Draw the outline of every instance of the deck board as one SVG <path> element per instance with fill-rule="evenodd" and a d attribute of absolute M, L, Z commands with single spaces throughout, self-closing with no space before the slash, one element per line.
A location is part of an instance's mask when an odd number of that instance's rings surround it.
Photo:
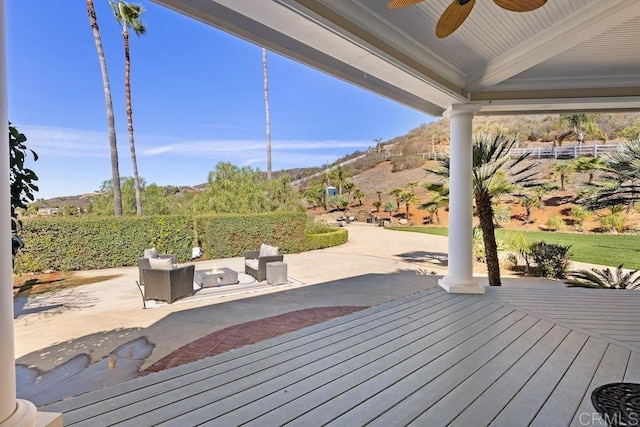
<path fill-rule="evenodd" d="M 543 407 L 536 417 L 542 421 L 531 423 L 537 426 L 548 426 L 547 420 L 552 419 L 554 425 L 568 425 L 576 412 L 579 405 L 588 391 L 588 386 L 592 381 L 594 375 L 608 347 L 607 343 L 590 337 L 555 389 L 548 398 Z"/>
<path fill-rule="evenodd" d="M 619 382 L 623 380 L 626 368 L 630 355 L 630 351 L 626 349 L 613 345 L 609 345 L 605 354 L 599 365 L 593 378 L 587 389 L 582 401 L 571 422 L 572 426 L 583 424 L 584 414 L 591 414 L 595 412 L 591 401 L 591 391 L 600 385 L 611 382 Z M 554 417 L 559 418 L 556 413 L 550 411 L 547 416 L 553 414 Z M 563 417 L 559 419 L 566 420 Z"/>
<path fill-rule="evenodd" d="M 329 425 L 498 425 L 578 425 L 580 413 L 593 413 L 589 392 L 600 384 L 617 381 L 640 381 L 640 316 L 636 310 L 640 303 L 640 293 L 557 288 L 557 292 L 528 286 L 516 288 L 489 288 L 486 295 L 453 295 L 436 288 L 245 347 L 42 408 L 64 412 L 65 425 L 113 425 L 142 426 L 160 424 L 185 426 L 198 424 L 227 425 L 277 425 L 289 422 L 293 426 Z"/>

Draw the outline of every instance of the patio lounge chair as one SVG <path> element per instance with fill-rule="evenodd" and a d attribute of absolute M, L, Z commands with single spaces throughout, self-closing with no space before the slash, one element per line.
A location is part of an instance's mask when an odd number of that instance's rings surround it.
<path fill-rule="evenodd" d="M 145 249 L 143 257 L 138 258 L 139 274 L 139 284 L 144 286 L 144 281 L 142 273 L 142 270 L 152 268 L 149 261 L 149 258 L 165 259 L 170 258 L 173 265 L 177 264 L 177 254 L 167 254 L 159 255 L 154 247 L 150 249 Z"/>
<path fill-rule="evenodd" d="M 178 299 L 193 294 L 193 283 L 194 279 L 195 265 L 189 265 L 178 267 L 171 264 L 171 259 L 166 259 L 167 266 L 162 268 L 154 268 L 154 263 L 152 259 L 151 264 L 151 268 L 140 268 L 141 272 L 142 280 L 144 284 L 144 293 L 143 298 L 145 301 L 150 299 L 167 301 L 168 303 L 172 303 Z"/>
<path fill-rule="evenodd" d="M 278 248 L 273 246 L 262 244 L 260 250 L 246 251 L 245 254 L 245 273 L 250 275 L 260 282 L 266 280 L 266 269 L 267 263 L 280 261 L 281 263 L 283 260 L 283 255 L 278 253 Z"/>

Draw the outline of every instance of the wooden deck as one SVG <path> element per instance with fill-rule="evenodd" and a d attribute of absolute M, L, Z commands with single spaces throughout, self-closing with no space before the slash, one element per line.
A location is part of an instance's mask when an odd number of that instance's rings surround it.
<path fill-rule="evenodd" d="M 601 425 L 590 401 L 590 392 L 599 384 L 621 381 L 640 382 L 640 292 L 607 290 L 511 288 L 489 289 L 485 296 L 451 295 L 437 288 L 243 348 L 51 405 L 46 410 L 64 412 L 65 425 L 177 425 L 183 427 L 203 424 L 229 426 L 244 424 L 266 426 L 289 423 L 299 426 L 331 425 L 428 426 L 521 426 Z"/>

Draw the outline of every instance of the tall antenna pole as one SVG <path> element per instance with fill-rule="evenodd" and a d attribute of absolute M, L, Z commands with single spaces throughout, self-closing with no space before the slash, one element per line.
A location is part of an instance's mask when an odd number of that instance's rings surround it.
<path fill-rule="evenodd" d="M 272 168 L 271 149 L 271 140 L 270 117 L 268 86 L 267 59 L 267 52 L 265 48 L 262 48 L 262 65 L 263 71 L 264 93 L 265 104 L 266 126 L 267 157 L 267 179 L 271 179 Z"/>

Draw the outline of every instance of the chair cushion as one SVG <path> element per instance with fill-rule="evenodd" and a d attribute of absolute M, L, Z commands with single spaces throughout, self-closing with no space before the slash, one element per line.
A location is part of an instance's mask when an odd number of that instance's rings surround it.
<path fill-rule="evenodd" d="M 159 256 L 155 247 L 152 248 L 144 250 L 144 258 L 156 258 Z"/>
<path fill-rule="evenodd" d="M 149 258 L 149 262 L 150 266 L 151 269 L 166 270 L 171 270 L 176 267 L 173 265 L 171 258 Z"/>
<path fill-rule="evenodd" d="M 246 265 L 247 266 L 253 270 L 256 270 L 256 272 L 259 268 L 259 261 L 256 259 L 248 259 L 244 261 Z"/>
<path fill-rule="evenodd" d="M 269 256 L 278 255 L 278 247 L 268 245 L 264 244 L 261 244 L 259 255 L 260 257 L 265 256 Z"/>

